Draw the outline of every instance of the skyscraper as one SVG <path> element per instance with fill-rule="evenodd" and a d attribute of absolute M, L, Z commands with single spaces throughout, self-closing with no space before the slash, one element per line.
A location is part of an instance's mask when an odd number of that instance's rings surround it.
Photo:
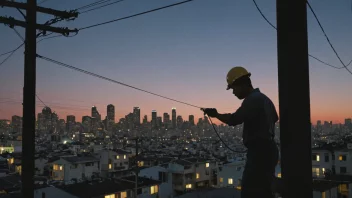
<path fill-rule="evenodd" d="M 11 117 L 13 118 L 12 119 L 11 123 L 13 132 L 20 133 L 22 132 L 22 117 L 15 115 Z"/>
<path fill-rule="evenodd" d="M 168 128 L 169 127 L 170 119 L 170 115 L 168 113 L 164 113 L 163 116 L 163 123 L 165 128 Z"/>
<path fill-rule="evenodd" d="M 144 115 L 143 121 L 143 125 L 144 124 L 148 123 L 147 115 Z"/>
<path fill-rule="evenodd" d="M 183 120 L 182 116 L 178 115 L 180 116 L 177 116 L 177 127 L 180 128 L 181 128 L 183 124 Z"/>
<path fill-rule="evenodd" d="M 133 108 L 134 122 L 135 126 L 139 126 L 140 124 L 140 108 L 139 107 L 135 107 Z"/>
<path fill-rule="evenodd" d="M 152 121 L 152 127 L 155 128 L 156 128 L 157 124 L 157 111 L 156 110 L 152 110 L 152 118 L 151 123 Z"/>
<path fill-rule="evenodd" d="M 110 104 L 108 105 L 107 106 L 107 119 L 108 121 L 112 121 L 115 122 L 115 109 L 114 105 Z"/>
<path fill-rule="evenodd" d="M 101 116 L 98 111 L 97 108 L 98 107 L 93 106 L 91 110 L 91 116 L 97 120 L 98 122 L 101 121 Z"/>
<path fill-rule="evenodd" d="M 175 128 L 176 128 L 176 108 L 172 108 L 172 127 Z"/>
<path fill-rule="evenodd" d="M 66 127 L 67 131 L 71 132 L 74 127 L 76 122 L 75 120 L 75 116 L 73 115 L 69 115 L 67 116 Z"/>
<path fill-rule="evenodd" d="M 195 125 L 194 120 L 194 115 L 189 115 L 189 122 L 191 126 L 194 126 Z"/>

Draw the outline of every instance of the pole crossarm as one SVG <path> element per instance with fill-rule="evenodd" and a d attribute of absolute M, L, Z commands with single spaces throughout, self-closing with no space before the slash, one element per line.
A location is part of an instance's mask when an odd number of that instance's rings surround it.
<path fill-rule="evenodd" d="M 66 28 L 52 27 L 47 25 L 41 24 L 36 24 L 36 29 L 38 29 L 46 32 L 47 31 L 63 34 L 63 35 L 67 36 L 71 33 L 76 33 L 79 31 L 76 29 L 73 30 Z M 27 27 L 27 23 L 23 21 L 17 20 L 12 17 L 4 17 L 0 16 L 0 23 L 3 23 L 9 25 L 12 29 L 14 26 L 18 26 L 26 28 Z"/>
<path fill-rule="evenodd" d="M 36 8 L 36 12 L 40 12 L 43 13 L 60 17 L 68 19 L 74 17 L 78 17 L 78 12 L 74 10 L 70 11 L 64 11 L 54 10 L 54 9 L 37 6 Z M 16 2 L 5 0 L 0 0 L 0 6 L 3 7 L 9 7 L 21 9 L 26 10 L 27 8 L 27 3 Z"/>

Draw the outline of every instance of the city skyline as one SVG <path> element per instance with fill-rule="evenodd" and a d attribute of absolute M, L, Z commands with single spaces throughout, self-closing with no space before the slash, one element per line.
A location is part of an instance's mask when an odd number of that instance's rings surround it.
<path fill-rule="evenodd" d="M 271 98 L 278 109 L 277 49 L 276 42 L 276 33 L 261 17 L 252 2 L 248 1 L 239 2 L 228 0 L 221 2 L 206 0 L 190 3 L 159 12 L 88 30 L 72 38 L 59 37 L 38 43 L 38 53 L 75 66 L 163 95 L 199 106 L 216 108 L 221 112 L 234 112 L 241 103 L 226 88 L 226 73 L 231 67 L 239 65 L 246 67 L 252 74 L 253 85 Z M 170 107 L 177 106 L 178 112 L 184 117 L 193 113 L 197 119 L 202 116 L 202 112 L 192 107 L 185 106 L 113 84 L 62 68 L 41 60 L 37 60 L 37 94 L 45 103 L 58 103 L 76 108 L 71 110 L 60 108 L 52 108 L 61 118 L 74 113 L 80 120 L 83 115 L 89 115 L 89 108 L 93 105 L 97 105 L 104 119 L 106 113 L 102 111 L 108 103 L 116 106 L 116 118 L 125 116 L 134 105 L 142 109 L 141 115 L 149 114 L 152 109 L 156 109 L 160 112 L 168 112 Z M 322 64 L 310 58 L 311 119 L 313 124 L 318 120 L 329 120 L 342 123 L 345 118 L 351 117 L 352 107 L 349 103 L 352 99 L 352 93 L 348 91 L 352 76 L 343 69 L 338 70 Z M 331 0 L 312 4 L 336 49 L 344 62 L 348 63 L 350 59 L 350 47 L 345 43 L 352 43 L 352 27 L 348 26 L 351 12 L 347 3 L 336 3 Z M 1 66 L 0 79 L 0 96 L 21 100 L 23 85 L 23 47 Z M 82 27 L 111 18 L 121 17 L 164 5 L 162 1 L 152 0 L 147 4 L 140 4 L 130 1 L 106 8 L 100 15 L 88 14 L 74 21 L 62 23 L 58 26 Z M 340 66 L 312 15 L 308 11 L 309 53 L 316 56 L 329 63 Z M 13 49 L 22 42 L 10 27 L 2 27 L 2 33 L 0 51 L 5 52 Z M 22 115 L 22 104 L 3 103 L 0 101 L 0 119 L 7 119 L 14 115 Z M 85 5 L 86 1 L 50 1 L 45 5 L 63 10 L 68 10 Z M 257 2 L 266 16 L 275 24 L 275 1 Z M 22 17 L 15 9 L 3 8 L 3 15 Z M 44 15 L 38 15 L 38 21 L 46 21 Z M 24 35 L 23 28 L 18 28 L 19 34 Z M 84 105 L 84 109 L 75 107 Z"/>

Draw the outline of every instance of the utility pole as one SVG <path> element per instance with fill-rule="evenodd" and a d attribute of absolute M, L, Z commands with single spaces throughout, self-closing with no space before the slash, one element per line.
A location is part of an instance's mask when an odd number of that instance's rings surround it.
<path fill-rule="evenodd" d="M 281 167 L 282 171 L 283 187 L 283 198 L 312 198 L 312 172 L 311 149 L 311 137 L 310 104 L 309 73 L 308 50 L 307 21 L 306 0 L 277 0 L 277 35 L 278 57 L 279 104 L 280 114 Z"/>
<path fill-rule="evenodd" d="M 25 22 L 17 20 L 11 17 L 6 17 L 0 16 L 0 22 L 10 26 L 12 28 L 15 26 L 20 26 L 26 28 L 25 35 L 24 79 L 23 100 L 23 105 L 22 150 L 22 171 L 21 175 L 22 179 L 22 191 L 23 197 L 30 198 L 34 198 L 34 170 L 35 166 L 34 162 L 35 144 L 35 121 L 36 123 L 35 114 L 36 78 L 36 40 L 37 36 L 36 31 L 38 29 L 44 32 L 49 31 L 67 35 L 71 32 L 77 32 L 77 30 L 70 30 L 62 28 L 52 27 L 46 24 L 37 24 L 37 11 L 48 14 L 54 15 L 61 18 L 66 19 L 77 17 L 77 13 L 71 12 L 58 11 L 41 7 L 37 7 L 37 3 L 36 0 L 27 0 L 27 3 L 22 3 L 5 0 L 0 0 L 0 7 L 11 7 L 26 10 Z"/>
<path fill-rule="evenodd" d="M 34 162 L 35 142 L 35 105 L 36 83 L 36 15 L 36 9 L 37 4 L 36 0 L 27 0 L 26 20 L 25 43 L 24 73 L 24 80 L 23 103 L 23 119 L 22 136 L 23 134 L 22 143 L 23 148 L 22 151 L 22 191 L 23 197 L 34 198 L 34 170 L 35 166 Z"/>

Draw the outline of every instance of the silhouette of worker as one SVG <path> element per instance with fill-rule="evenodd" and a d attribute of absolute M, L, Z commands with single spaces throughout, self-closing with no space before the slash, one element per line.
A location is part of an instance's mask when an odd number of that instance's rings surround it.
<path fill-rule="evenodd" d="M 244 67 L 234 67 L 227 73 L 227 90 L 231 89 L 233 90 L 233 94 L 241 100 L 244 99 L 241 105 L 235 113 L 229 114 L 219 114 L 216 109 L 212 108 L 203 109 L 204 113 L 211 117 L 214 117 L 227 124 L 230 126 L 235 126 L 244 123 L 243 132 L 243 142 L 247 150 L 247 159 L 242 177 L 241 188 L 242 186 L 241 198 L 270 198 L 274 197 L 274 193 L 272 191 L 272 185 L 275 174 L 275 170 L 278 160 L 278 148 L 274 140 L 275 123 L 278 121 L 278 116 L 274 105 L 271 100 L 258 89 L 253 88 L 250 77 L 251 75 Z"/>

